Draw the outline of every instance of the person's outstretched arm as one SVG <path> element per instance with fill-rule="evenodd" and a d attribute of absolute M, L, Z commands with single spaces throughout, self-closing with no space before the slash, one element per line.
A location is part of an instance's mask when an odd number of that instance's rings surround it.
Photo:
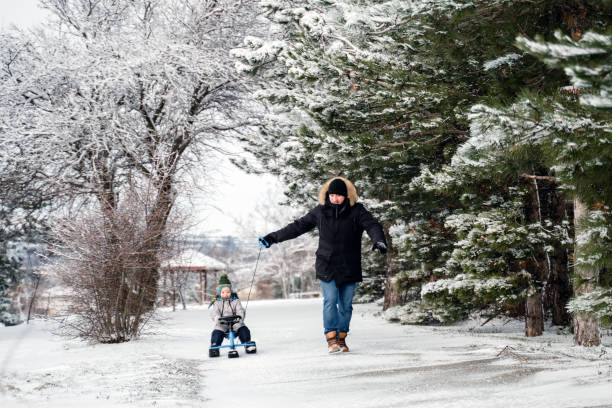
<path fill-rule="evenodd" d="M 294 221 L 283 228 L 264 236 L 263 239 L 270 245 L 295 238 L 311 230 L 317 225 L 317 216 L 315 212 L 318 208 L 316 207 L 304 216 Z"/>
<path fill-rule="evenodd" d="M 362 206 L 359 218 L 360 225 L 361 225 L 371 239 L 374 245 L 373 248 L 379 250 L 382 254 L 386 253 L 387 247 L 386 238 L 381 224 L 372 216 L 373 215 Z"/>

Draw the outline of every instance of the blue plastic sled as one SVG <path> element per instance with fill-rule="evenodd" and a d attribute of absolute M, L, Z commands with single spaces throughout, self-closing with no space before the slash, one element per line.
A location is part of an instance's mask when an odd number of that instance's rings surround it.
<path fill-rule="evenodd" d="M 255 342 L 241 343 L 235 343 L 236 333 L 233 329 L 233 325 L 239 322 L 241 317 L 236 315 L 232 315 L 234 316 L 220 317 L 219 322 L 228 324 L 230 328 L 228 332 L 225 333 L 225 338 L 229 338 L 229 344 L 210 347 L 209 352 L 209 357 L 218 357 L 220 354 L 220 349 L 225 348 L 229 348 L 228 354 L 228 358 L 238 358 L 239 356 L 238 352 L 235 347 L 244 347 L 247 354 L 255 354 L 257 351 Z M 245 349 L 250 346 L 253 346 L 253 349 Z"/>

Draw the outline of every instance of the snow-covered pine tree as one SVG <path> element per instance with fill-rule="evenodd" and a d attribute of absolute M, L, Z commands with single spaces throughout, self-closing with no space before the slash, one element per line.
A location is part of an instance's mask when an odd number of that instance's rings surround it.
<path fill-rule="evenodd" d="M 554 42 L 540 38 L 530 39 L 522 36 L 517 39 L 518 45 L 555 68 L 563 68 L 571 84 L 557 91 L 564 97 L 554 105 L 557 132 L 551 134 L 546 140 L 550 150 L 550 160 L 568 195 L 574 198 L 575 208 L 576 238 L 574 261 L 574 289 L 576 297 L 569 303 L 568 308 L 572 313 L 574 326 L 574 340 L 576 344 L 591 346 L 600 344 L 598 329 L 599 323 L 609 327 L 612 323 L 612 239 L 610 235 L 612 228 L 612 216 L 610 208 L 612 201 L 611 174 L 612 170 L 612 34 L 612 2 L 602 2 L 601 14 L 596 14 L 590 25 L 581 20 L 572 18 L 574 25 L 569 36 L 560 31 L 556 32 Z M 538 108 L 543 110 L 547 108 L 539 104 Z"/>
<path fill-rule="evenodd" d="M 418 198 L 405 186 L 418 173 L 422 162 L 438 162 L 446 157 L 439 153 L 449 149 L 467 134 L 455 120 L 443 121 L 438 113 L 443 107 L 453 109 L 459 102 L 461 92 L 446 92 L 449 83 L 448 72 L 434 67 L 426 60 L 418 57 L 418 50 L 429 43 L 424 34 L 428 29 L 422 19 L 432 11 L 438 14 L 462 7 L 452 2 L 429 2 L 415 3 L 342 1 L 332 2 L 312 1 L 301 7 L 293 7 L 290 2 L 266 2 L 271 19 L 280 25 L 286 39 L 270 41 L 248 38 L 243 49 L 233 51 L 244 71 L 264 71 L 265 87 L 259 95 L 272 103 L 275 121 L 263 134 L 263 139 L 252 143 L 252 151 L 268 169 L 284 176 L 288 184 L 293 186 L 290 195 L 292 200 L 312 197 L 319 182 L 334 174 L 342 174 L 355 181 L 362 196 L 367 198 L 366 203 L 383 221 L 392 244 L 387 259 L 385 308 L 399 304 L 403 297 L 395 284 L 398 271 L 406 268 L 405 263 L 413 265 L 412 270 L 422 272 L 421 265 L 395 250 L 394 236 L 400 236 L 401 220 L 416 217 L 425 225 L 440 225 L 421 212 Z M 427 89 L 427 77 L 437 77 L 437 88 Z M 445 95 L 454 95 L 450 102 Z"/>
<path fill-rule="evenodd" d="M 9 295 L 9 291 L 18 284 L 21 279 L 22 274 L 19 268 L 19 263 L 13 258 L 8 257 L 6 249 L 6 240 L 3 240 L 2 244 L 0 247 L 0 323 L 6 325 L 14 325 L 19 323 L 19 314 L 17 313 Z"/>
<path fill-rule="evenodd" d="M 560 89 L 569 82 L 564 75 L 559 76 L 561 65 L 555 63 L 556 52 L 585 56 L 590 49 L 600 57 L 602 50 L 585 41 L 579 46 L 567 44 L 557 47 L 549 44 L 548 49 L 554 49 L 553 54 L 538 56 L 553 67 L 552 72 L 543 70 L 533 78 L 541 85 L 526 89 L 517 96 L 516 102 L 506 108 L 501 101 L 490 101 L 488 105 L 477 105 L 472 108 L 471 121 L 472 138 L 459 149 L 449 167 L 442 172 L 434 175 L 422 174 L 421 184 L 431 189 L 441 184 L 446 190 L 453 189 L 469 180 L 467 185 L 488 187 L 487 174 L 497 174 L 489 181 L 510 186 L 520 179 L 529 183 L 514 184 L 522 188 L 526 198 L 522 212 L 528 228 L 536 227 L 536 234 L 525 243 L 537 262 L 529 268 L 531 280 L 528 290 L 522 293 L 526 307 L 526 331 L 528 335 L 541 331 L 541 308 L 537 306 L 544 301 L 544 306 L 552 307 L 553 322 L 558 324 L 557 316 L 562 314 L 560 309 L 567 292 L 560 291 L 566 278 L 562 279 L 571 259 L 572 207 L 561 194 L 575 189 L 575 182 L 565 177 L 555 178 L 552 173 L 556 171 L 562 175 L 564 165 L 572 175 L 576 173 L 576 156 L 568 157 L 576 145 L 587 146 L 584 138 L 602 143 L 604 150 L 590 155 L 583 167 L 592 169 L 592 176 L 604 184 L 608 182 L 604 174 L 611 174 L 605 170 L 607 137 L 601 133 L 606 127 L 605 117 L 596 119 L 581 109 L 579 113 Z M 610 27 L 600 3 L 594 2 L 583 10 L 581 26 Z M 428 285 L 424 291 L 433 298 L 437 289 L 439 294 L 462 288 L 462 282 L 451 279 Z M 546 40 L 540 37 L 539 43 L 519 38 L 518 46 L 529 51 L 528 43 L 534 54 L 547 51 Z M 572 24 L 578 21 L 568 17 L 565 9 L 559 24 L 574 34 L 578 31 Z M 478 206 L 485 201 L 476 193 Z M 564 37 L 565 41 L 573 41 L 557 32 L 554 37 Z M 553 41 L 553 33 L 548 33 L 545 38 Z M 606 191 L 594 183 L 594 190 Z M 599 306 L 604 309 L 606 302 L 602 299 Z M 588 177 L 577 182 L 589 183 Z M 602 205 L 602 198 L 600 194 L 597 202 Z M 525 259 L 525 266 L 530 267 L 530 262 Z M 463 302 L 469 309 L 473 309 L 467 302 Z M 521 273 L 516 267 L 514 273 Z M 522 245 L 514 245 L 519 250 Z M 568 137 L 568 143 L 562 143 Z"/>
<path fill-rule="evenodd" d="M 266 89 L 259 94 L 272 103 L 277 120 L 251 150 L 266 166 L 290 180 L 316 180 L 340 172 L 355 180 L 366 196 L 377 200 L 368 202 L 384 220 L 392 245 L 387 264 L 385 308 L 398 304 L 425 281 L 438 278 L 440 269 L 450 257 L 455 236 L 444 224 L 445 217 L 462 207 L 459 194 L 442 195 L 435 191 L 408 188 L 425 163 L 435 172 L 450 160 L 458 144 L 469 136 L 468 114 L 472 105 L 486 98 L 496 98 L 502 101 L 514 100 L 525 82 L 538 78 L 545 66 L 534 58 L 521 52 L 515 45 L 517 15 L 521 16 L 522 30 L 532 35 L 545 29 L 550 33 L 561 19 L 563 7 L 546 2 L 496 1 L 459 4 L 447 1 L 400 2 L 312 1 L 294 8 L 290 2 L 274 1 L 265 3 L 273 20 L 281 26 L 282 40 L 246 39 L 244 49 L 234 51 L 244 71 L 264 73 Z M 293 189 L 292 197 L 312 196 L 309 182 L 305 190 Z M 564 77 L 560 71 L 552 71 L 553 80 Z M 493 191 L 480 195 L 485 202 Z"/>
<path fill-rule="evenodd" d="M 568 297 L 567 247 L 570 223 L 566 214 L 566 206 L 544 164 L 545 157 L 541 147 L 533 144 L 526 145 L 515 135 L 538 134 L 543 131 L 528 115 L 529 103 L 516 103 L 506 110 L 476 104 L 469 115 L 471 138 L 457 150 L 450 164 L 437 173 L 431 173 L 427 167 L 413 183 L 412 188 L 436 192 L 444 196 L 461 194 L 462 207 L 446 218 L 445 225 L 454 231 L 458 239 L 450 258 L 438 271 L 443 279 L 425 286 L 426 299 L 449 296 L 449 300 L 459 306 L 453 298 L 452 290 L 461 289 L 468 277 L 472 286 L 485 289 L 483 295 L 491 302 L 473 305 L 466 301 L 463 309 L 459 308 L 462 314 L 490 306 L 495 315 L 505 310 L 512 314 L 526 314 L 526 334 L 537 335 L 543 328 L 543 309 L 550 309 L 555 324 L 563 324 L 567 319 L 564 307 Z M 528 283 L 516 286 L 512 303 L 506 299 L 507 295 L 502 289 L 498 294 L 491 293 L 491 284 L 503 279 L 515 280 L 522 276 L 518 281 Z M 477 263 L 475 267 L 469 267 L 471 262 Z M 438 299 L 435 303 L 445 303 Z"/>
<path fill-rule="evenodd" d="M 483 16 L 487 9 L 467 10 L 462 15 L 483 30 L 477 34 L 490 32 L 499 44 L 507 47 L 505 51 L 482 62 L 483 74 L 490 78 L 480 102 L 487 105 L 475 105 L 470 117 L 470 142 L 476 144 L 471 155 L 464 149 L 454 159 L 453 167 L 464 161 L 463 167 L 475 167 L 472 171 L 443 172 L 432 179 L 433 185 L 428 188 L 433 191 L 454 189 L 455 197 L 465 193 L 472 197 L 473 206 L 458 211 L 467 211 L 478 217 L 483 204 L 496 194 L 510 200 L 509 187 L 519 187 L 525 194 L 523 217 L 526 225 L 542 224 L 542 234 L 548 235 L 546 242 L 523 243 L 535 246 L 535 261 L 524 264 L 533 278 L 531 289 L 523 293 L 526 309 L 526 334 L 531 335 L 540 333 L 542 329 L 542 306 L 551 310 L 554 324 L 562 324 L 568 319 L 564 307 L 569 295 L 566 236 L 571 225 L 567 217 L 572 217 L 562 196 L 555 191 L 557 187 L 546 163 L 545 149 L 533 149 L 533 143 L 525 144 L 518 141 L 510 142 L 506 138 L 511 135 L 503 123 L 504 112 L 489 107 L 502 107 L 521 97 L 523 93 L 530 89 L 539 94 L 552 94 L 567 82 L 561 70 L 550 70 L 542 64 L 537 63 L 513 44 L 516 33 L 516 15 L 521 15 L 521 20 L 532 34 L 539 33 L 550 39 L 555 29 L 560 26 L 570 29 L 565 23 L 566 15 L 571 8 L 571 2 L 530 4 L 518 11 L 504 23 L 502 18 L 499 30 L 491 31 L 487 23 L 474 22 L 473 17 Z M 592 11 L 591 22 L 596 20 L 598 4 L 585 4 L 584 10 Z M 479 47 L 485 53 L 495 51 L 497 46 L 486 44 Z M 501 12 L 484 20 L 492 22 L 505 14 Z M 509 111 L 526 109 L 518 103 L 513 105 Z M 534 111 L 528 126 L 539 121 Z M 504 150 L 502 155 L 495 154 L 488 158 L 492 150 Z M 490 165 L 480 164 L 481 159 L 490 159 Z M 507 2 L 511 7 L 516 6 L 521 2 Z M 483 122 L 480 126 L 474 126 L 474 120 Z M 525 125 L 519 132 L 531 131 Z M 434 184 L 441 184 L 442 188 L 436 189 Z M 440 272 L 449 272 L 444 268 L 440 268 Z M 465 189 L 465 181 L 471 188 Z M 427 179 L 427 170 L 422 176 Z"/>
<path fill-rule="evenodd" d="M 0 118 L 0 172 L 1 176 L 0 181 L 0 323 L 9 324 L 15 324 L 19 322 L 18 305 L 14 305 L 14 297 L 10 295 L 21 285 L 25 284 L 29 276 L 27 271 L 21 269 L 21 260 L 8 249 L 16 244 L 26 242 L 31 243 L 40 242 L 44 239 L 47 232 L 46 220 L 48 211 L 52 210 L 53 197 L 49 194 L 49 188 L 35 179 L 35 169 L 16 159 L 15 143 L 4 137 L 9 133 Z M 12 47 L 12 42 L 9 37 L 0 33 L 0 42 L 4 44 L 0 49 L 1 56 L 13 61 L 19 58 L 20 50 Z M 5 70 L 0 69 L 0 80 L 6 80 L 6 69 L 10 70 L 11 65 L 7 64 Z"/>

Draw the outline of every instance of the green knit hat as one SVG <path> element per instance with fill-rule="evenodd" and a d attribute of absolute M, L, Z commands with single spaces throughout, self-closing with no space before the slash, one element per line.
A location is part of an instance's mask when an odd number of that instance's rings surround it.
<path fill-rule="evenodd" d="M 230 289 L 230 293 L 232 290 L 232 286 L 227 274 L 222 274 L 220 277 L 217 287 L 217 295 L 220 295 L 223 287 L 229 287 Z"/>

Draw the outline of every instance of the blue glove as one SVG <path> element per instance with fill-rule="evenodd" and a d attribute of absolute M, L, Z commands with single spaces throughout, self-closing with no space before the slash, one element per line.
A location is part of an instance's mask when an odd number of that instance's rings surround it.
<path fill-rule="evenodd" d="M 271 236 L 270 234 L 269 234 L 264 237 L 258 237 L 258 242 L 260 247 L 263 248 L 269 248 L 275 241 Z"/>

